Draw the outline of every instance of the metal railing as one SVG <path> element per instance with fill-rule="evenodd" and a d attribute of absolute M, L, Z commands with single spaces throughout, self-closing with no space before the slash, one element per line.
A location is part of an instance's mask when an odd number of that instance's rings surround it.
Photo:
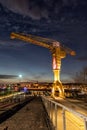
<path fill-rule="evenodd" d="M 44 104 L 46 109 L 51 122 L 52 122 L 53 128 L 55 130 L 87 130 L 87 116 L 84 115 L 79 113 L 80 112 L 77 112 L 74 110 L 70 108 L 66 107 L 63 105 L 54 101 L 50 98 L 43 96 L 42 95 L 42 100 Z"/>

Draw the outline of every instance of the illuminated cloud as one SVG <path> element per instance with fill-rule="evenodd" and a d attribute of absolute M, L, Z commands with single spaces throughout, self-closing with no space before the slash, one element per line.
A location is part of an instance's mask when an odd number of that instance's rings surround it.
<path fill-rule="evenodd" d="M 26 14 L 27 16 L 28 10 L 28 3 L 27 2 L 29 1 L 25 0 L 20 0 L 22 1 L 18 0 L 2 0 L 4 1 L 0 0 L 1 3 L 9 9 L 13 11 L 13 12 L 17 12 L 22 14 Z"/>
<path fill-rule="evenodd" d="M 43 6 L 40 7 L 40 4 L 37 4 L 39 3 L 34 1 L 28 0 L 20 0 L 22 1 L 18 0 L 2 0 L 4 1 L 0 0 L 0 4 L 1 3 L 6 7 L 12 11 L 17 13 L 22 14 L 25 16 L 29 16 L 33 18 L 34 19 L 41 19 L 39 18 L 43 17 L 47 18 L 48 16 L 48 12 L 45 7 L 41 7 Z"/>
<path fill-rule="evenodd" d="M 30 75 L 29 79 L 35 79 L 37 81 L 44 81 L 45 78 L 45 81 L 52 81 L 52 80 L 47 72 L 42 72 L 39 74 L 34 73 L 36 72 L 31 72 L 31 77 Z"/>
<path fill-rule="evenodd" d="M 40 0 L 42 1 L 38 0 L 0 0 L 0 4 L 1 3 L 5 6 L 10 10 L 17 13 L 23 14 L 25 16 L 29 16 L 34 19 L 46 18 L 50 17 L 48 16 L 51 15 L 52 12 L 57 13 L 57 14 L 61 11 L 62 7 L 66 6 L 70 6 L 74 7 L 79 3 L 78 0 L 60 0 L 62 1 L 58 0 L 59 1 L 55 0 Z"/>

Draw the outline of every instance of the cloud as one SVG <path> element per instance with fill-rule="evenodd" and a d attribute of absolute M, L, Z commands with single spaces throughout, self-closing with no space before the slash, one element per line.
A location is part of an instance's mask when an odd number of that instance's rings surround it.
<path fill-rule="evenodd" d="M 1 3 L 6 7 L 14 12 L 16 12 L 17 14 L 17 12 L 21 14 L 24 14 L 29 15 L 27 14 L 28 12 L 28 2 L 27 4 L 28 0 L 20 0 L 22 1 L 18 0 L 2 0 L 4 1 L 0 0 Z"/>
<path fill-rule="evenodd" d="M 78 0 L 57 0 L 59 1 L 55 0 L 0 0 L 0 4 L 1 3 L 10 10 L 17 13 L 23 14 L 25 16 L 29 16 L 34 19 L 39 19 L 43 17 L 44 18 L 48 18 L 50 14 L 51 15 L 54 11 L 56 13 L 60 13 L 60 12 L 62 8 L 62 7 L 67 6 L 72 6 L 72 7 L 77 5 L 79 2 Z"/>
<path fill-rule="evenodd" d="M 48 73 L 46 72 L 41 72 L 38 74 L 34 73 L 36 72 L 31 72 L 31 77 L 29 77 L 30 81 L 31 79 L 35 79 L 37 81 L 51 81 L 51 79 Z"/>
<path fill-rule="evenodd" d="M 77 5 L 78 0 L 62 0 L 64 5 L 65 7 L 65 5 L 68 6 L 72 5 L 75 6 Z"/>
<path fill-rule="evenodd" d="M 23 46 L 27 45 L 27 43 L 22 41 L 11 40 L 7 40 L 9 41 L 2 39 L 4 40 L 0 39 L 0 49 L 4 49 L 2 48 L 7 49 L 11 49 L 11 48 L 15 50 L 19 50 L 23 48 L 21 47 L 25 47 Z M 9 37 L 10 37 L 10 36 L 9 35 Z"/>
<path fill-rule="evenodd" d="M 77 60 L 80 61 L 86 61 L 87 63 L 87 56 L 80 56 L 82 57 L 78 57 Z"/>
<path fill-rule="evenodd" d="M 16 75 L 0 75 L 0 79 L 11 79 L 19 77 Z"/>
<path fill-rule="evenodd" d="M 48 16 L 48 12 L 45 7 L 40 7 L 40 4 L 38 4 L 41 3 L 42 2 L 39 2 L 40 3 L 33 1 L 29 0 L 20 0 L 22 1 L 18 0 L 2 0 L 4 1 L 0 0 L 0 4 L 1 3 L 10 10 L 17 13 L 22 14 L 25 16 L 29 16 L 33 18 L 34 19 L 41 19 L 39 18 L 43 17 L 47 18 Z"/>

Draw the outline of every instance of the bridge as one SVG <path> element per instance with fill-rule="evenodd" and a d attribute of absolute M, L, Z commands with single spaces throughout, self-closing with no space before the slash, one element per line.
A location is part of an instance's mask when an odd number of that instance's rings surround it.
<path fill-rule="evenodd" d="M 19 92 L 21 93 L 16 93 L 7 97 L 2 98 L 2 99 L 0 102 L 0 129 L 5 129 L 7 126 L 7 130 L 20 130 L 18 129 L 27 130 L 36 130 L 34 129 L 42 130 L 40 129 L 47 130 L 74 130 L 87 130 L 87 103 L 80 100 L 68 99 L 63 99 L 58 97 L 57 99 L 53 99 L 51 96 L 41 95 L 38 96 L 34 95 L 27 95 L 23 92 Z M 14 98 L 15 95 L 15 100 Z"/>

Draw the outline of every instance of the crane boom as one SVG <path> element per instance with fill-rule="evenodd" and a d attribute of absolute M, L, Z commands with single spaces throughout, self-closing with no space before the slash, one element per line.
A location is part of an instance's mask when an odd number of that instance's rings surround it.
<path fill-rule="evenodd" d="M 38 45 L 49 49 L 52 49 L 51 45 L 47 44 L 45 42 L 42 41 L 40 41 L 38 39 L 35 39 L 35 37 L 33 35 L 23 35 L 23 34 L 13 33 L 13 32 L 11 33 L 11 39 L 19 39 L 19 40 L 22 40 L 33 44 Z M 37 37 L 36 38 L 37 38 Z"/>
<path fill-rule="evenodd" d="M 54 51 L 54 48 L 60 48 L 62 52 L 63 51 L 67 53 L 65 54 L 69 54 L 73 56 L 76 55 L 75 51 L 74 51 L 67 47 L 63 45 L 59 42 L 53 39 L 45 38 L 38 36 L 27 34 L 29 35 L 25 34 L 27 35 L 23 34 L 21 34 L 12 32 L 10 37 L 12 38 L 10 39 L 17 39 L 25 41 L 33 44 L 47 48 L 52 51 Z"/>

